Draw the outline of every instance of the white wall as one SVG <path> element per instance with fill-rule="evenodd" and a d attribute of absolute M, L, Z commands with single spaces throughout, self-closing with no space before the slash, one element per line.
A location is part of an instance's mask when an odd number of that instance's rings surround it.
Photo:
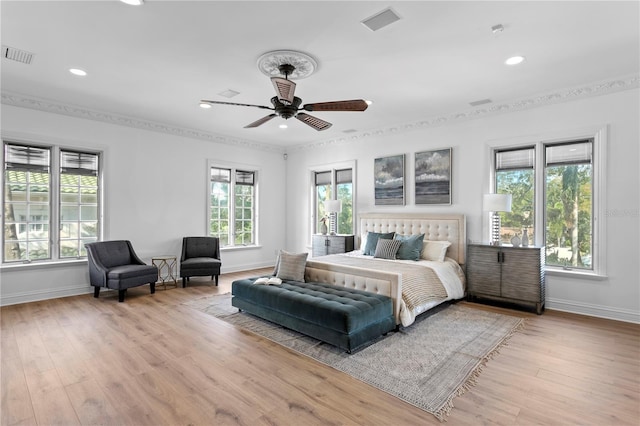
<path fill-rule="evenodd" d="M 246 164 L 255 166 L 259 173 L 259 226 L 260 248 L 223 251 L 222 256 L 222 272 L 228 272 L 272 265 L 275 260 L 275 251 L 285 246 L 284 219 L 280 209 L 264 208 L 265 205 L 286 206 L 284 186 L 286 173 L 283 155 L 275 150 L 253 150 L 227 144 L 175 136 L 168 134 L 11 106 L 2 105 L 2 139 L 20 140 L 102 150 L 104 154 L 104 219 L 105 239 L 130 239 L 139 257 L 148 262 L 153 255 L 172 254 L 179 256 L 183 236 L 206 235 L 207 179 L 207 160 L 212 159 L 221 163 Z M 86 260 L 54 265 L 4 266 L 0 272 L 0 301 L 3 305 L 90 292 Z"/>
<path fill-rule="evenodd" d="M 468 240 L 473 241 L 488 241 L 488 232 L 483 227 L 482 196 L 490 187 L 489 147 L 507 143 L 539 141 L 560 134 L 564 135 L 600 127 L 608 127 L 607 177 L 606 236 L 607 278 L 599 280 L 547 275 L 547 308 L 564 310 L 640 323 L 640 245 L 640 180 L 638 168 L 640 161 L 639 90 L 635 89 L 606 95 L 459 122 L 439 127 L 431 127 L 408 131 L 385 131 L 361 138 L 356 142 L 329 145 L 314 149 L 301 149 L 290 152 L 287 164 L 288 173 L 287 198 L 291 203 L 288 219 L 287 248 L 296 251 L 308 251 L 307 239 L 300 237 L 310 234 L 309 170 L 312 166 L 357 159 L 357 213 L 377 211 L 390 212 L 440 212 L 463 213 L 467 218 Z M 412 176 L 414 152 L 453 147 L 453 202 L 451 206 L 415 206 L 411 178 L 407 182 L 407 204 L 403 206 L 374 206 L 373 163 L 375 158 L 406 153 L 406 176 Z"/>
<path fill-rule="evenodd" d="M 639 89 L 634 89 L 606 95 L 433 127 L 417 128 L 411 131 L 383 131 L 350 143 L 330 145 L 321 148 L 290 150 L 286 162 L 280 153 L 222 144 L 11 106 L 2 105 L 2 136 L 30 141 L 100 149 L 105 152 L 105 239 L 127 238 L 131 240 L 139 255 L 147 261 L 155 254 L 178 254 L 183 235 L 204 235 L 206 219 L 206 165 L 208 159 L 257 165 L 260 171 L 260 249 L 223 252 L 223 273 L 274 264 L 275 250 L 307 251 L 310 231 L 309 169 L 315 166 L 357 160 L 357 212 L 453 212 L 466 214 L 469 241 L 487 241 L 486 231 L 483 227 L 482 196 L 489 188 L 488 147 L 513 141 L 541 140 L 551 135 L 605 126 L 609 129 L 608 140 L 606 242 L 608 264 L 607 279 L 595 280 L 547 276 L 547 307 L 640 323 L 640 216 L 640 180 L 638 168 L 640 162 Z M 453 147 L 453 204 L 449 206 L 418 206 L 414 204 L 410 179 L 407 186 L 407 202 L 405 207 L 375 207 L 373 197 L 373 159 L 401 153 L 407 154 L 407 170 L 412 170 L 414 152 Z M 0 271 L 0 301 L 2 305 L 89 292 L 86 261 L 55 266 L 3 267 Z M 263 163 L 276 167 L 260 168 Z"/>

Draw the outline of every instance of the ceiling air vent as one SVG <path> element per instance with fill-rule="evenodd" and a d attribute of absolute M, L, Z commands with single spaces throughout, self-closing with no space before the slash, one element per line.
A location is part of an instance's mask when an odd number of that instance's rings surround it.
<path fill-rule="evenodd" d="M 482 105 L 490 103 L 492 103 L 492 100 L 490 99 L 482 99 L 480 100 L 475 101 L 468 103 L 473 107 Z"/>
<path fill-rule="evenodd" d="M 3 45 L 2 46 L 2 56 L 7 59 L 15 61 L 26 64 L 30 64 L 33 58 L 33 54 L 29 52 Z"/>
<path fill-rule="evenodd" d="M 372 31 L 376 31 L 388 25 L 401 19 L 390 7 L 362 21 L 361 22 Z"/>

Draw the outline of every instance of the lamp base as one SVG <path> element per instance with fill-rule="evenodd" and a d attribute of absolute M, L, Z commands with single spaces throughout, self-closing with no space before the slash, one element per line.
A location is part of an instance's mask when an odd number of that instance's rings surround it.
<path fill-rule="evenodd" d="M 491 234 L 490 245 L 495 246 L 501 246 L 500 234 L 501 224 L 501 220 L 499 212 L 493 212 L 491 219 Z"/>

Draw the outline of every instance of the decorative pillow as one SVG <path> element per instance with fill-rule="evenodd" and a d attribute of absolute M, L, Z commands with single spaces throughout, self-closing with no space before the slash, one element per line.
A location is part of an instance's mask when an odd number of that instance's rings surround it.
<path fill-rule="evenodd" d="M 375 254 L 375 250 L 377 246 L 378 239 L 393 239 L 396 232 L 384 233 L 380 233 L 368 232 L 366 236 L 366 244 L 362 254 L 372 256 Z"/>
<path fill-rule="evenodd" d="M 282 250 L 281 249 L 276 267 L 276 276 L 281 279 L 286 280 L 290 280 L 304 282 L 304 275 L 308 253 L 292 254 Z"/>
<path fill-rule="evenodd" d="M 423 249 L 421 257 L 422 259 L 434 261 L 444 261 L 448 247 L 452 244 L 448 241 L 438 241 L 426 240 L 423 244 Z"/>
<path fill-rule="evenodd" d="M 404 260 L 411 260 L 416 261 L 420 260 L 423 247 L 423 241 L 425 234 L 415 235 L 404 235 L 396 234 L 394 238 L 402 243 L 401 244 L 397 253 L 397 259 Z"/>
<path fill-rule="evenodd" d="M 378 239 L 375 252 L 374 254 L 374 258 L 391 259 L 396 259 L 396 254 L 402 243 L 398 240 L 392 239 Z"/>

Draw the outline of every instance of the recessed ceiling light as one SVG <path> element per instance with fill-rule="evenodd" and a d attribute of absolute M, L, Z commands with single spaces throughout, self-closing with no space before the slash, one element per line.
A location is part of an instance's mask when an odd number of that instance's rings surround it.
<path fill-rule="evenodd" d="M 365 100 L 366 104 L 368 105 L 372 105 L 373 103 L 373 101 L 369 100 Z"/>
<path fill-rule="evenodd" d="M 144 0 L 119 0 L 122 2 L 129 5 L 138 6 L 143 4 L 144 2 Z"/>
<path fill-rule="evenodd" d="M 284 129 L 288 128 L 288 125 L 286 124 L 281 124 L 280 123 L 279 128 Z"/>
<path fill-rule="evenodd" d="M 200 107 L 204 109 L 208 109 L 212 107 L 212 105 L 207 103 L 206 103 L 203 102 L 199 104 Z"/>
<path fill-rule="evenodd" d="M 526 59 L 522 56 L 515 56 L 508 58 L 505 62 L 506 65 L 516 65 L 521 63 Z"/>
<path fill-rule="evenodd" d="M 69 71 L 71 73 L 74 75 L 79 76 L 86 76 L 87 74 L 87 72 L 81 69 L 77 68 L 70 68 Z"/>

